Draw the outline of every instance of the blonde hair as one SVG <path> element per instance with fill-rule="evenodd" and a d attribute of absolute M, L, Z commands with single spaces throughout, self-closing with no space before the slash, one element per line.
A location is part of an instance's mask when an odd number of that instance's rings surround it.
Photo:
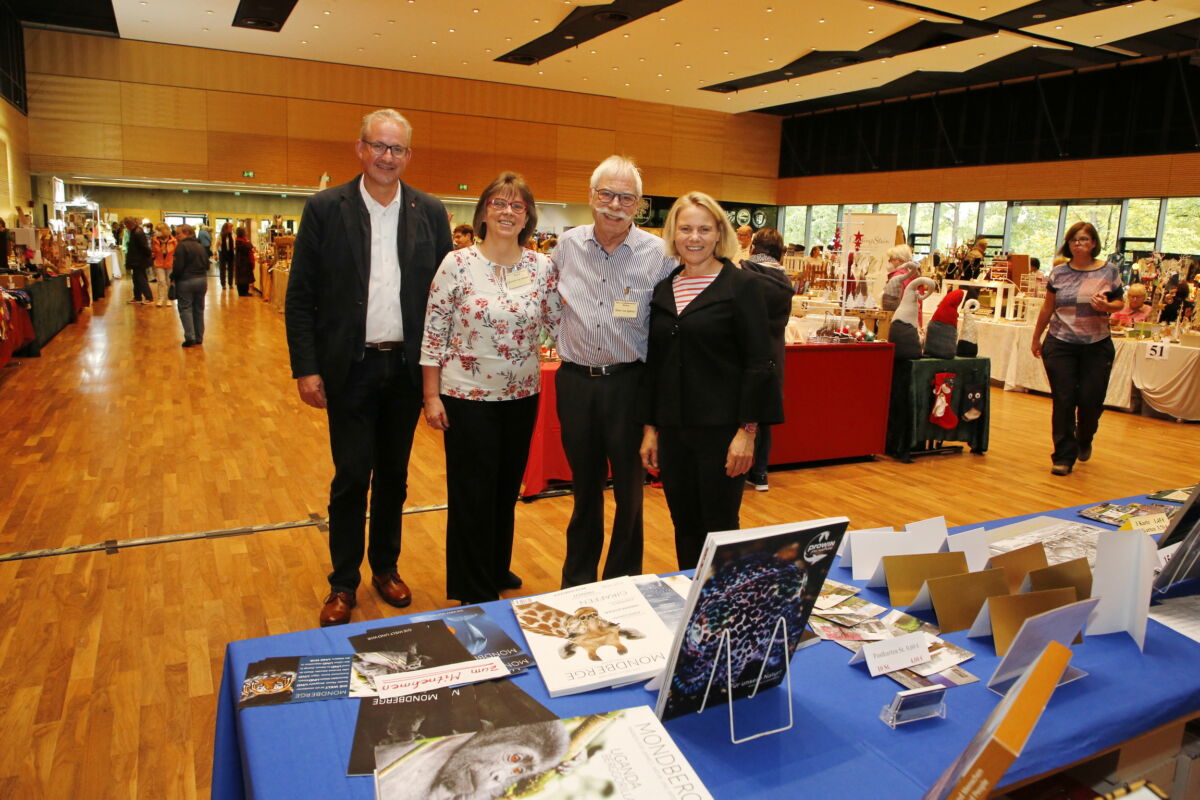
<path fill-rule="evenodd" d="M 705 209 L 713 216 L 720 237 L 714 250 L 714 256 L 721 259 L 732 259 L 737 255 L 739 248 L 735 230 L 721 206 L 710 196 L 701 192 L 689 192 L 679 197 L 669 211 L 663 228 L 664 252 L 668 257 L 679 259 L 680 257 L 674 243 L 678 215 L 685 207 L 693 206 Z"/>
<path fill-rule="evenodd" d="M 155 234 L 164 235 L 170 235 L 170 229 L 168 225 L 164 222 L 160 222 L 154 226 Z"/>
<path fill-rule="evenodd" d="M 359 138 L 365 141 L 371 125 L 378 121 L 384 121 L 403 126 L 407 132 L 405 144 L 410 146 L 412 137 L 412 126 L 404 116 L 394 109 L 379 109 L 368 113 L 362 119 Z"/>
<path fill-rule="evenodd" d="M 889 249 L 886 254 L 886 258 L 900 260 L 903 264 L 913 260 L 913 256 L 911 248 L 906 244 L 898 244 Z"/>

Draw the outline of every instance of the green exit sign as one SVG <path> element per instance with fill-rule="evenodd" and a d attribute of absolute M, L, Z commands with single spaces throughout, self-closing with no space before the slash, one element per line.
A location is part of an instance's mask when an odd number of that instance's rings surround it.
<path fill-rule="evenodd" d="M 255 172 L 252 170 L 243 170 L 242 176 L 247 178 L 251 178 L 255 177 Z"/>
<path fill-rule="evenodd" d="M 458 190 L 461 191 L 465 191 L 469 188 L 467 184 L 459 184 L 458 186 Z"/>

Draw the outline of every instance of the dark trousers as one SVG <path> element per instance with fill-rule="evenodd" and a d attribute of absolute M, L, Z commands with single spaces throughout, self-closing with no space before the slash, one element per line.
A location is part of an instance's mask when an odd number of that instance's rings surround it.
<path fill-rule="evenodd" d="M 205 327 L 204 321 L 205 299 L 207 288 L 207 277 L 189 277 L 176 282 L 177 307 L 184 333 L 184 337 L 186 341 L 203 342 Z"/>
<path fill-rule="evenodd" d="M 1050 385 L 1052 401 L 1052 435 L 1054 446 L 1052 463 L 1073 465 L 1078 457 L 1080 447 L 1090 445 L 1097 430 L 1107 389 L 1116 348 L 1110 337 L 1091 344 L 1075 344 L 1061 341 L 1047 334 L 1042 347 L 1042 359 Z"/>
<path fill-rule="evenodd" d="M 146 266 L 127 267 L 132 277 L 134 292 L 134 300 L 140 300 L 151 301 L 154 299 L 150 285 Z"/>
<path fill-rule="evenodd" d="M 675 541 L 679 569 L 696 568 L 707 534 L 714 531 L 736 530 L 740 527 L 739 514 L 744 488 L 744 475 L 727 477 L 725 465 L 729 446 L 737 430 L 737 424 L 724 426 L 686 427 L 660 427 L 658 437 L 659 463 L 665 495 L 675 531 Z"/>
<path fill-rule="evenodd" d="M 643 431 L 636 406 L 642 367 L 636 365 L 609 376 L 593 377 L 565 367 L 556 372 L 557 413 L 560 421 L 562 445 L 572 472 L 574 509 L 566 532 L 566 550 L 561 583 L 563 588 L 595 582 L 604 540 L 604 489 L 610 467 L 616 508 L 608 554 L 602 573 L 603 579 L 641 574 L 643 549 L 643 497 L 644 473 L 639 454 Z"/>
<path fill-rule="evenodd" d="M 218 258 L 218 265 L 220 285 L 223 288 L 233 284 L 233 252 L 219 251 Z"/>
<path fill-rule="evenodd" d="M 499 599 L 499 586 L 507 577 L 511 564 L 514 528 L 514 511 L 526 465 L 538 407 L 538 397 L 489 402 L 442 397 L 449 425 L 444 435 L 447 481 L 446 579 L 448 598 L 472 604 Z"/>
<path fill-rule="evenodd" d="M 751 476 L 760 477 L 767 475 L 772 438 L 770 425 L 759 425 L 756 433 L 753 464 L 750 471 Z"/>
<path fill-rule="evenodd" d="M 353 364 L 343 386 L 327 395 L 331 448 L 335 472 L 331 485 L 329 507 L 329 545 L 333 570 L 328 577 L 332 591 L 355 591 L 360 581 L 359 571 L 364 553 L 364 532 L 368 487 L 370 491 L 370 524 L 366 554 L 373 573 L 386 574 L 395 570 L 400 551 L 402 510 L 407 493 L 408 464 L 415 428 L 421 408 L 422 391 L 413 381 L 406 366 L 403 350 L 381 351 L 367 350 L 362 360 Z"/>

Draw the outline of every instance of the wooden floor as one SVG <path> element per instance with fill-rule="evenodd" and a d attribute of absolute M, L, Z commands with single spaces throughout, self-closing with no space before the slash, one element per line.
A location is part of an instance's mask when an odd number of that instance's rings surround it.
<path fill-rule="evenodd" d="M 42 356 L 0 370 L 0 458 L 4 463 L 0 505 L 0 553 L 301 520 L 324 512 L 330 469 L 324 415 L 299 403 L 288 370 L 282 319 L 267 303 L 218 289 L 214 279 L 208 295 L 208 328 L 202 348 L 180 349 L 181 328 L 174 310 L 125 304 L 132 291 L 127 280 L 46 346 Z M 208 795 L 216 698 L 227 641 L 312 628 L 326 587 L 327 553 L 322 534 L 312 526 L 242 536 L 197 540 L 0 563 L 0 584 L 6 604 L 0 629 L 0 798 L 110 797 L 181 798 Z M 1093 460 L 1065 479 L 1049 475 L 1049 399 L 993 390 L 990 452 L 926 458 L 906 466 L 890 459 L 773 473 L 769 493 L 746 493 L 742 526 L 845 514 L 855 527 L 894 525 L 943 513 L 953 526 L 1195 482 L 1200 427 L 1111 412 L 1103 417 Z M 571 499 L 563 496 L 519 505 L 514 569 L 525 578 L 527 593 L 556 589 Z M 443 511 L 407 515 L 401 571 L 414 590 L 413 612 L 444 607 Z M 412 461 L 409 506 L 444 503 L 444 463 L 438 436 L 421 423 Z M 660 490 L 646 489 L 647 572 L 675 569 L 669 521 Z M 385 618 L 395 612 L 364 589 L 355 619 Z"/>

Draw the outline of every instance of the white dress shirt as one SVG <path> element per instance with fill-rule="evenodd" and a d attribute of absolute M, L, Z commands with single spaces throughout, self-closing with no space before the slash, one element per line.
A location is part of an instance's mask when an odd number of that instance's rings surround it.
<path fill-rule="evenodd" d="M 387 205 L 380 204 L 368 193 L 360 177 L 360 192 L 370 217 L 370 273 L 368 291 L 365 342 L 397 342 L 403 340 L 401 297 L 401 277 L 397 241 L 402 189 L 397 185 L 395 196 Z"/>

